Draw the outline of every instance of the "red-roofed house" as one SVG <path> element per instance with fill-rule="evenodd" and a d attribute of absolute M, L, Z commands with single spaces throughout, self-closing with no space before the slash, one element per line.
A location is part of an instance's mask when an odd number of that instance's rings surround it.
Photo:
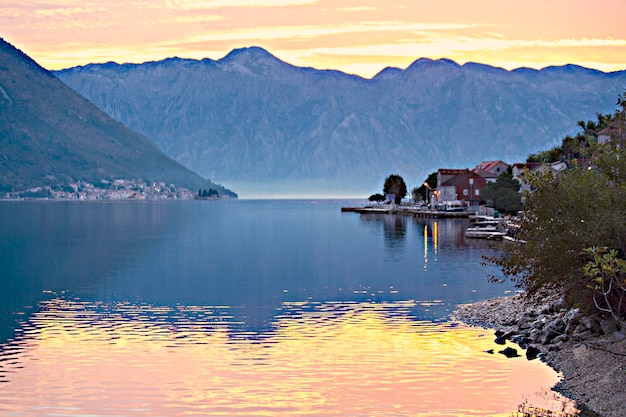
<path fill-rule="evenodd" d="M 442 203 L 456 201 L 461 201 L 465 206 L 478 205 L 482 199 L 482 191 L 487 182 L 485 178 L 468 169 L 439 169 L 437 175 L 437 202 Z"/>
<path fill-rule="evenodd" d="M 472 171 L 484 178 L 485 178 L 487 182 L 495 182 L 500 175 L 508 170 L 510 166 L 502 161 L 498 160 L 499 161 L 484 161 L 477 165 Z"/>

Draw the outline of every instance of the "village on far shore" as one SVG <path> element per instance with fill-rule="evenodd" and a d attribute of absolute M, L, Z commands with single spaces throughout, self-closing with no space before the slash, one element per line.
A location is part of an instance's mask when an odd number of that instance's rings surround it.
<path fill-rule="evenodd" d="M 114 180 L 100 180 L 99 182 L 77 181 L 64 186 L 54 187 L 47 186 L 35 187 L 25 191 L 13 192 L 8 192 L 0 198 L 16 200 L 34 199 L 51 200 L 75 200 L 86 201 L 119 200 L 186 200 L 195 198 L 194 193 L 185 188 L 162 182 L 158 182 L 135 179 L 116 179 Z"/>

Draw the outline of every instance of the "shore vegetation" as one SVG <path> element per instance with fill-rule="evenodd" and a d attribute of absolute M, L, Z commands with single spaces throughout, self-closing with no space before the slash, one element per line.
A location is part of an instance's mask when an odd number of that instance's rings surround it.
<path fill-rule="evenodd" d="M 531 190 L 525 194 L 524 212 L 519 221 L 518 241 L 505 244 L 500 254 L 487 260 L 501 268 L 505 276 L 532 294 L 544 289 L 556 289 L 565 293 L 567 303 L 589 313 L 600 311 L 610 315 L 624 325 L 626 318 L 626 151 L 623 140 L 626 129 L 626 92 L 619 97 L 617 104 L 622 108 L 611 115 L 598 117 L 598 122 L 578 123 L 584 130 L 574 138 L 566 138 L 561 148 L 531 157 L 538 159 L 567 154 L 577 156 L 569 160 L 569 168 L 557 174 L 549 170 L 537 172 L 527 177 Z M 609 127 L 610 140 L 600 145 L 593 139 L 599 131 Z"/>

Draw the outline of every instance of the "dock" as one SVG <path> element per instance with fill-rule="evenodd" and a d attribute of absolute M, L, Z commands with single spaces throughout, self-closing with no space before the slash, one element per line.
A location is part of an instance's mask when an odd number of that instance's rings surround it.
<path fill-rule="evenodd" d="M 397 205 L 395 206 L 385 205 L 379 206 L 351 207 L 341 207 L 341 212 L 353 212 L 363 214 L 391 214 L 410 215 L 416 217 L 449 218 L 461 218 L 468 217 L 475 212 L 465 211 L 450 211 L 426 209 L 418 206 L 405 206 Z"/>

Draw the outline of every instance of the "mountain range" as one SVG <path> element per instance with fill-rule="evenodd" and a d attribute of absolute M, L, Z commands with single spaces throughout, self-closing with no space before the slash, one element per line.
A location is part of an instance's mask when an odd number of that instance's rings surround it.
<path fill-rule="evenodd" d="M 548 149 L 560 143 L 564 136 L 578 132 L 577 121 L 595 119 L 597 113 L 613 113 L 618 96 L 626 85 L 626 71 L 606 73 L 573 65 L 535 69 L 523 68 L 510 71 L 476 63 L 458 64 L 449 60 L 418 59 L 406 69 L 386 68 L 370 80 L 337 71 L 297 67 L 283 62 L 261 47 L 235 49 L 220 60 L 197 60 L 174 58 L 140 64 L 94 64 L 53 72 L 64 82 L 116 120 L 151 139 L 163 152 L 194 171 L 236 189 L 243 195 L 366 195 L 379 191 L 386 176 L 395 173 L 402 175 L 410 187 L 421 184 L 428 174 L 441 167 L 456 168 L 472 167 L 484 160 L 502 160 L 509 163 L 524 161 L 530 153 Z"/>
<path fill-rule="evenodd" d="M 129 129 L 108 116 L 22 52 L 0 38 L 0 193 L 19 192 L 39 187 L 61 188 L 76 182 L 100 183 L 117 179 L 127 179 L 162 182 L 194 190 L 201 188 L 214 188 L 227 195 L 236 196 L 232 192 L 203 178 L 161 152 L 156 145 L 144 136 Z"/>

